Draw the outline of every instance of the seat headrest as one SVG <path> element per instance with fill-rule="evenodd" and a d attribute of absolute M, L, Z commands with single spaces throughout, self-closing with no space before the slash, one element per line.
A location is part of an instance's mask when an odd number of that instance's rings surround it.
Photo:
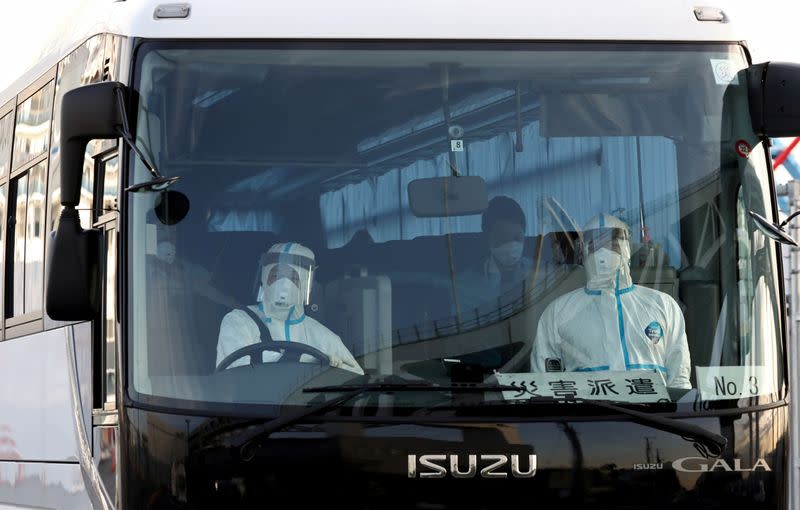
<path fill-rule="evenodd" d="M 580 264 L 580 237 L 578 232 L 574 231 L 559 231 L 557 232 L 550 232 L 544 235 L 544 239 L 545 249 L 551 250 L 551 260 L 557 264 Z"/>

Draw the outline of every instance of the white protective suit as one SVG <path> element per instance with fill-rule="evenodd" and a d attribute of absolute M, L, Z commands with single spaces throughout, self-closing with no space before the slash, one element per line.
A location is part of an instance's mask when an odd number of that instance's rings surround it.
<path fill-rule="evenodd" d="M 548 305 L 540 319 L 531 355 L 531 367 L 533 371 L 585 371 L 655 369 L 662 373 L 668 387 L 691 388 L 689 377 L 691 364 L 683 316 L 678 304 L 666 293 L 632 284 L 629 267 L 631 254 L 629 240 L 629 228 L 625 223 L 610 215 L 599 215 L 584 228 L 583 257 L 587 280 L 587 286 L 561 296 Z M 598 232 L 608 232 L 605 237 Z"/>
<path fill-rule="evenodd" d="M 259 304 L 248 307 L 265 321 L 273 341 L 301 342 L 316 348 L 330 357 L 331 365 L 360 374 L 364 372 L 339 337 L 316 320 L 305 315 L 304 305 L 308 304 L 315 265 L 313 252 L 308 248 L 297 243 L 280 243 L 272 246 L 260 261 L 261 273 L 261 288 L 259 292 Z M 221 324 L 217 348 L 217 365 L 229 355 L 238 349 L 260 341 L 259 327 L 244 310 L 234 310 L 225 315 Z M 264 351 L 262 356 L 263 362 L 275 362 L 281 358 L 281 352 Z M 249 364 L 249 355 L 231 363 L 230 367 Z M 315 363 L 320 362 L 308 354 L 302 354 L 299 361 Z"/>

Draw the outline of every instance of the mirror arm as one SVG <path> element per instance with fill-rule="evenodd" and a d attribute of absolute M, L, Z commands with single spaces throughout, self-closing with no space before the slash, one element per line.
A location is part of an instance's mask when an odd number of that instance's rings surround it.
<path fill-rule="evenodd" d="M 449 74 L 449 70 L 446 63 L 442 69 L 441 78 L 444 125 L 448 132 L 447 140 L 448 144 L 453 140 L 449 130 L 451 118 L 449 100 L 449 85 L 450 81 Z M 452 177 L 459 177 L 455 154 L 453 152 L 451 147 L 447 147 L 449 164 Z"/>
<path fill-rule="evenodd" d="M 117 100 L 117 105 L 122 122 L 121 128 L 118 126 L 117 130 L 125 142 L 136 154 L 154 178 L 159 179 L 165 179 L 149 161 L 140 149 L 136 147 L 135 142 L 132 138 L 128 123 L 127 112 L 125 105 L 123 92 L 122 88 L 116 88 L 114 92 L 115 92 Z"/>
<path fill-rule="evenodd" d="M 523 152 L 524 148 L 522 140 L 522 130 L 521 107 L 521 84 L 518 82 L 516 85 L 516 134 L 515 151 L 519 153 Z"/>
<path fill-rule="evenodd" d="M 787 225 L 790 221 L 799 215 L 800 215 L 800 210 L 798 210 L 793 213 L 784 220 L 779 226 L 782 228 Z"/>

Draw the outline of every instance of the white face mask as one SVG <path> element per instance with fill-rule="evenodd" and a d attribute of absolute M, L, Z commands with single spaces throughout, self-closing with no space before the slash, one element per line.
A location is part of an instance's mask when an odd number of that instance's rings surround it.
<path fill-rule="evenodd" d="M 585 263 L 584 263 L 589 281 L 604 280 L 610 279 L 622 267 L 622 256 L 615 251 L 605 248 L 601 248 L 587 256 Z"/>
<path fill-rule="evenodd" d="M 492 248 L 491 249 L 492 256 L 498 264 L 503 267 L 512 267 L 518 263 L 522 256 L 524 246 L 522 242 L 515 241 L 511 241 Z"/>
<path fill-rule="evenodd" d="M 264 296 L 264 303 L 267 308 L 274 310 L 288 310 L 290 307 L 302 304 L 300 290 L 292 281 L 287 278 L 280 278 L 271 285 L 265 287 Z"/>

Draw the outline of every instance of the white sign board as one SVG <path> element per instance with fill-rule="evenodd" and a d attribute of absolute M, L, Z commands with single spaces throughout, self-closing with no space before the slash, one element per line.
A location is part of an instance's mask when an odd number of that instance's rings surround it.
<path fill-rule="evenodd" d="M 746 398 L 758 395 L 776 393 L 774 373 L 765 366 L 729 366 L 705 367 L 697 366 L 696 371 L 699 394 L 702 400 L 714 400 Z"/>
<path fill-rule="evenodd" d="M 562 372 L 526 373 L 496 373 L 497 383 L 518 387 L 520 391 L 502 391 L 505 400 L 524 400 L 534 397 L 552 397 L 560 399 L 595 399 L 637 403 L 649 403 L 670 400 L 662 375 L 657 370 L 634 370 L 628 371 Z"/>

